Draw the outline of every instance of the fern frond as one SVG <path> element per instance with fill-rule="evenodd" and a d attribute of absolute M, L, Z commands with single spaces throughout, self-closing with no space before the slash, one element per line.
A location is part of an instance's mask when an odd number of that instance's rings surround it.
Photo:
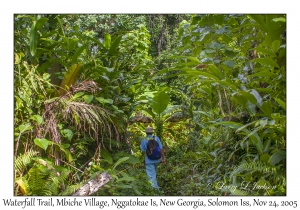
<path fill-rule="evenodd" d="M 29 187 L 32 195 L 42 195 L 42 189 L 45 184 L 45 180 L 44 179 L 46 175 L 46 174 L 41 171 L 38 167 L 34 166 L 29 170 L 28 175 L 29 175 L 28 180 Z"/>
<path fill-rule="evenodd" d="M 37 159 L 35 165 L 29 170 L 28 175 L 28 182 L 29 190 L 31 195 L 48 196 L 58 195 L 62 184 L 66 181 L 70 172 L 69 170 L 65 169 L 60 172 L 57 172 L 54 166 L 48 161 L 46 161 L 42 159 Z"/>
<path fill-rule="evenodd" d="M 83 157 L 88 154 L 88 146 L 87 148 L 88 143 L 80 141 L 81 142 L 79 142 L 73 145 L 76 146 L 75 152 L 74 153 L 74 157 L 76 158 L 80 158 L 82 155 Z"/>
<path fill-rule="evenodd" d="M 48 196 L 58 195 L 59 192 L 62 185 L 67 179 L 70 172 L 69 170 L 65 169 L 60 172 L 58 172 L 56 171 L 54 166 L 49 162 L 43 161 L 42 159 L 38 159 L 40 160 L 36 162 L 42 165 L 47 167 L 46 177 L 45 178 L 43 187 L 40 191 L 41 195 Z"/>
<path fill-rule="evenodd" d="M 43 193 L 46 193 L 43 195 L 49 195 L 47 196 L 56 195 L 58 194 L 58 190 L 60 186 L 60 182 L 58 176 L 53 173 L 51 173 L 49 177 L 45 183 L 44 186 Z"/>
<path fill-rule="evenodd" d="M 64 191 L 59 194 L 61 196 L 66 196 L 71 195 L 84 184 L 82 183 L 78 183 L 80 184 L 72 185 L 68 186 Z"/>
<path fill-rule="evenodd" d="M 30 150 L 25 153 L 20 155 L 15 159 L 14 164 L 15 171 L 19 174 L 23 173 L 22 172 L 26 167 L 32 160 L 32 158 L 38 154 L 38 152 L 36 151 Z"/>
<path fill-rule="evenodd" d="M 269 173 L 272 174 L 276 173 L 276 168 L 272 166 L 268 165 L 265 163 L 261 161 L 254 161 L 256 162 L 244 163 L 240 164 L 230 175 L 231 180 L 234 176 L 235 176 L 243 172 L 253 173 L 254 172 L 259 172 L 267 174 Z"/>
<path fill-rule="evenodd" d="M 236 189 L 230 189 L 230 191 L 233 195 L 238 196 L 246 196 L 249 194 L 247 192 L 242 190 Z"/>

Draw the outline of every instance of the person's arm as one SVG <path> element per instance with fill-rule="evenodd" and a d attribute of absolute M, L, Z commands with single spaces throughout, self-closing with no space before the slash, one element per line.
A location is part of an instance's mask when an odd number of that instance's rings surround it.
<path fill-rule="evenodd" d="M 144 155 L 145 151 L 145 143 L 143 139 L 140 144 L 140 149 L 143 155 Z"/>
<path fill-rule="evenodd" d="M 142 154 L 143 157 L 145 154 L 145 144 L 143 139 L 140 145 L 140 147 Z M 144 164 L 146 165 L 146 162 L 145 161 L 146 161 L 144 157 Z"/>
<path fill-rule="evenodd" d="M 166 162 L 166 157 L 164 153 L 164 149 L 160 140 L 158 136 L 155 137 L 158 143 L 161 150 L 160 150 L 162 163 L 164 166 Z"/>

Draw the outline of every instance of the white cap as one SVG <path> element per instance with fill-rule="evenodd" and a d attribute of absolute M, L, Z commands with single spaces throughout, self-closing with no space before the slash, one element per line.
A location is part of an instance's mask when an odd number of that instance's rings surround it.
<path fill-rule="evenodd" d="M 146 129 L 146 133 L 153 133 L 153 128 L 151 127 L 147 127 Z"/>

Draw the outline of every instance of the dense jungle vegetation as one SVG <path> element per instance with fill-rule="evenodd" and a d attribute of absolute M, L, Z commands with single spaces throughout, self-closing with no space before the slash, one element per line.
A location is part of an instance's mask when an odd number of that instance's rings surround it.
<path fill-rule="evenodd" d="M 286 17 L 282 14 L 257 15 L 223 14 L 180 15 L 174 14 L 110 14 L 26 15 L 14 15 L 14 185 L 14 195 L 71 195 L 86 182 L 102 172 L 106 172 L 114 178 L 94 195 L 135 195 L 170 195 L 286 195 Z M 139 145 L 145 134 L 145 127 L 152 125 L 165 147 L 167 160 L 165 167 L 159 166 L 157 179 L 162 190 L 158 192 L 152 190 L 147 178 Z"/>

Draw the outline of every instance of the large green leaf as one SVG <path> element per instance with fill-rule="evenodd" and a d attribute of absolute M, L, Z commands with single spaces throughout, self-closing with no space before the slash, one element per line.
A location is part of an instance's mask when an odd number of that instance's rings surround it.
<path fill-rule="evenodd" d="M 58 92 L 58 95 L 61 96 L 66 93 L 66 90 L 64 89 L 67 89 L 76 82 L 79 71 L 81 65 L 79 64 L 75 64 L 70 67 L 70 68 L 64 76 L 64 78 L 61 83 L 60 88 Z"/>
<path fill-rule="evenodd" d="M 126 161 L 124 162 L 127 163 L 135 165 L 133 164 L 139 164 L 140 162 L 140 160 L 136 157 L 132 155 L 131 155 L 129 159 Z"/>
<path fill-rule="evenodd" d="M 280 105 L 285 111 L 286 109 L 286 103 L 280 99 L 276 98 L 275 99 Z"/>
<path fill-rule="evenodd" d="M 117 53 L 117 48 L 119 47 L 121 39 L 122 39 L 122 36 L 120 36 L 116 38 L 111 45 L 109 50 L 108 55 L 112 55 Z"/>
<path fill-rule="evenodd" d="M 266 45 L 270 45 L 276 40 L 281 40 L 282 33 L 286 30 L 286 23 L 284 22 L 279 21 L 277 22 L 273 21 L 274 18 L 277 18 L 277 15 L 269 14 L 271 15 L 266 15 L 266 23 L 268 30 L 268 31 L 267 35 L 265 39 L 265 43 Z"/>
<path fill-rule="evenodd" d="M 263 144 L 260 137 L 257 133 L 257 129 L 252 130 L 254 131 L 249 131 L 248 129 L 244 129 L 243 132 L 247 135 L 244 139 L 245 141 L 248 137 L 249 138 L 251 139 L 253 143 L 256 147 L 260 154 L 263 154 Z"/>
<path fill-rule="evenodd" d="M 260 105 L 264 102 L 263 101 L 260 95 L 257 90 L 253 89 L 252 89 L 250 93 L 255 97 L 258 105 Z"/>
<path fill-rule="evenodd" d="M 270 158 L 270 155 L 268 154 L 264 154 L 260 156 L 260 160 L 266 163 L 268 163 Z"/>
<path fill-rule="evenodd" d="M 220 79 L 224 79 L 223 78 L 221 71 L 214 65 L 209 65 L 208 68 L 209 72 L 210 71 L 216 76 Z"/>
<path fill-rule="evenodd" d="M 48 21 L 48 18 L 43 17 L 41 18 L 38 20 L 37 19 L 36 26 L 36 30 L 38 30 L 42 28 L 44 24 Z"/>
<path fill-rule="evenodd" d="M 50 144 L 51 146 L 53 142 L 48 140 L 44 138 L 35 138 L 34 141 L 35 144 L 41 148 L 45 150 L 47 149 Z"/>
<path fill-rule="evenodd" d="M 265 15 L 266 19 L 266 24 L 268 31 L 268 33 L 276 32 L 275 31 L 280 28 L 280 26 L 281 22 L 276 22 L 272 20 L 277 17 L 275 16 L 277 15 L 271 14 L 267 14 L 269 15 Z"/>
<path fill-rule="evenodd" d="M 249 101 L 253 104 L 256 104 L 257 102 L 256 97 L 252 94 L 249 92 L 245 91 L 241 91 L 240 93 L 242 96 L 243 97 Z"/>
<path fill-rule="evenodd" d="M 278 151 L 271 155 L 270 160 L 270 164 L 274 166 L 275 165 L 281 161 L 282 160 L 286 158 L 286 152 L 284 151 Z"/>
<path fill-rule="evenodd" d="M 78 43 L 78 39 L 76 38 L 72 38 L 74 39 L 69 40 L 68 45 L 68 49 L 70 53 Z"/>
<path fill-rule="evenodd" d="M 275 40 L 274 42 L 273 40 L 272 47 L 274 52 L 277 52 L 279 50 L 280 46 L 280 44 L 281 44 L 279 40 Z"/>
<path fill-rule="evenodd" d="M 39 72 L 43 72 L 48 69 L 53 65 L 54 61 L 48 61 L 50 62 L 46 62 L 38 66 L 37 69 Z"/>
<path fill-rule="evenodd" d="M 110 164 L 114 163 L 113 162 L 113 160 L 110 154 L 107 150 L 103 149 L 102 148 L 100 154 L 102 158 Z"/>
<path fill-rule="evenodd" d="M 22 60 L 23 57 L 25 56 L 24 53 L 20 52 L 21 53 L 14 53 L 15 57 L 15 64 L 20 64 Z"/>
<path fill-rule="evenodd" d="M 84 96 L 84 92 L 78 92 L 74 95 L 73 95 L 71 99 L 74 100 L 82 96 L 83 94 Z"/>
<path fill-rule="evenodd" d="M 36 28 L 36 21 L 34 21 L 31 27 L 30 34 L 30 52 L 32 56 L 34 56 L 36 52 L 38 41 L 38 34 Z"/>
<path fill-rule="evenodd" d="M 257 47 L 256 50 L 258 52 L 260 52 L 274 57 L 277 55 L 270 49 L 261 47 Z"/>
<path fill-rule="evenodd" d="M 223 64 L 231 68 L 232 70 L 236 64 L 237 63 L 231 60 L 227 60 L 223 62 Z"/>
<path fill-rule="evenodd" d="M 267 31 L 267 26 L 266 24 L 263 16 L 259 14 L 254 14 L 250 15 L 247 15 L 254 20 L 261 26 L 264 31 Z"/>
<path fill-rule="evenodd" d="M 116 182 L 129 181 L 133 181 L 137 180 L 133 177 L 129 176 L 125 177 L 123 177 L 117 180 Z"/>
<path fill-rule="evenodd" d="M 73 137 L 73 133 L 72 130 L 68 129 L 65 129 L 61 130 L 62 135 L 68 139 L 70 141 L 71 141 Z"/>
<path fill-rule="evenodd" d="M 246 125 L 240 124 L 242 123 L 237 123 L 229 121 L 225 121 L 223 122 L 216 123 L 235 129 L 236 129 L 237 132 L 242 132 L 242 133 L 247 136 L 243 139 L 245 140 L 248 138 L 250 138 L 257 149 L 260 153 L 261 155 L 263 152 L 263 144 L 261 140 L 261 139 L 257 133 L 257 130 L 249 131 L 251 130 L 246 129 L 246 127 L 251 125 L 256 122 L 252 122 Z"/>
<path fill-rule="evenodd" d="M 171 59 L 185 59 L 196 62 L 196 63 L 200 63 L 199 59 L 195 58 L 197 57 L 185 56 L 170 56 Z"/>
<path fill-rule="evenodd" d="M 277 22 L 286 22 L 286 18 L 285 17 L 281 17 L 279 18 L 273 18 L 272 21 Z"/>
<path fill-rule="evenodd" d="M 166 109 L 170 101 L 170 96 L 167 94 L 163 92 L 159 92 L 155 94 L 153 98 L 152 104 L 152 108 L 155 113 L 160 114 Z"/>
<path fill-rule="evenodd" d="M 182 73 L 182 75 L 188 75 L 186 74 L 191 75 L 202 76 L 216 80 L 219 80 L 219 78 L 212 74 L 198 70 L 185 70 L 186 73 Z"/>
<path fill-rule="evenodd" d="M 261 64 L 270 65 L 270 66 L 279 68 L 279 66 L 275 61 L 270 58 L 258 58 L 251 61 L 253 62 L 257 62 Z"/>
<path fill-rule="evenodd" d="M 109 103 L 107 104 L 113 104 L 113 100 L 111 99 L 105 99 L 102 97 L 96 97 L 96 100 L 103 104 Z"/>
<path fill-rule="evenodd" d="M 252 103 L 252 104 L 256 104 L 257 102 L 257 100 L 255 96 L 249 92 L 243 91 L 238 91 L 240 92 L 233 93 L 232 98 L 233 98 L 239 103 L 243 106 L 247 106 L 246 105 L 248 101 Z"/>
<path fill-rule="evenodd" d="M 62 145 L 55 145 L 59 147 L 61 151 L 63 151 L 68 162 L 71 163 L 73 160 L 73 158 L 69 150 L 63 147 L 65 146 Z"/>
<path fill-rule="evenodd" d="M 209 44 L 209 48 L 215 49 L 219 49 L 218 50 L 222 48 L 224 45 L 225 47 L 225 45 L 218 42 L 213 42 Z"/>
<path fill-rule="evenodd" d="M 272 111 L 271 101 L 269 100 L 265 102 L 260 106 L 260 108 L 264 113 L 267 117 L 271 117 Z"/>
<path fill-rule="evenodd" d="M 83 97 L 86 103 L 89 104 L 90 104 L 94 97 L 93 95 L 86 95 Z"/>
<path fill-rule="evenodd" d="M 58 28 L 61 35 L 64 36 L 65 36 L 62 23 L 60 18 L 58 17 L 60 16 L 56 16 L 57 21 L 59 28 Z"/>
<path fill-rule="evenodd" d="M 26 131 L 30 130 L 34 127 L 32 126 L 28 123 L 24 124 L 23 124 L 18 127 L 21 134 L 22 133 Z"/>
<path fill-rule="evenodd" d="M 16 104 L 16 109 L 20 109 L 23 105 L 23 103 L 21 99 L 17 96 L 16 95 L 14 97 L 16 98 L 16 102 L 15 106 Z"/>
<path fill-rule="evenodd" d="M 251 75 L 247 76 L 248 77 L 252 77 L 256 76 L 263 77 L 271 77 L 277 75 L 275 73 L 271 72 L 268 70 L 263 70 L 265 71 L 261 71 Z"/>
<path fill-rule="evenodd" d="M 43 121 L 43 120 L 42 116 L 38 115 L 34 115 L 29 118 L 32 119 L 36 121 L 39 126 Z"/>
<path fill-rule="evenodd" d="M 84 45 L 80 47 L 76 50 L 76 51 L 72 58 L 72 63 L 74 63 L 78 60 L 77 59 L 81 53 L 82 53 L 85 48 L 85 45 Z"/>
<path fill-rule="evenodd" d="M 236 133 L 243 131 L 243 130 L 251 125 L 255 124 L 256 122 L 257 124 L 257 121 L 253 121 L 249 123 L 242 126 L 236 130 Z"/>
<path fill-rule="evenodd" d="M 243 124 L 234 122 L 232 121 L 225 121 L 223 122 L 219 122 L 215 124 L 218 124 L 223 125 L 230 128 L 237 129 L 241 127 L 242 125 L 243 127 Z"/>
<path fill-rule="evenodd" d="M 231 100 L 235 100 L 235 101 L 243 106 L 245 106 L 248 100 L 247 100 L 239 94 L 238 93 L 234 93 L 231 98 Z"/>
<path fill-rule="evenodd" d="M 264 151 L 262 152 L 267 153 L 268 153 L 270 149 L 271 143 L 271 139 L 269 139 L 269 140 L 264 142 Z"/>
<path fill-rule="evenodd" d="M 110 34 L 106 34 L 108 33 L 104 34 L 104 45 L 106 49 L 109 49 L 111 44 L 111 38 Z"/>
<path fill-rule="evenodd" d="M 217 80 L 212 82 L 216 82 L 218 83 L 222 86 L 227 89 L 230 88 L 234 90 L 238 90 L 237 84 L 235 83 L 234 82 L 234 81 L 228 79 L 224 80 Z"/>
<path fill-rule="evenodd" d="M 126 161 L 131 157 L 124 157 L 122 158 L 121 158 L 114 164 L 113 169 L 114 170 L 117 166 Z"/>
<path fill-rule="evenodd" d="M 84 38 L 88 39 L 96 43 L 100 48 L 100 49 L 104 49 L 105 48 L 103 44 L 104 43 L 102 43 L 98 40 L 92 37 L 88 36 L 84 36 Z"/>

